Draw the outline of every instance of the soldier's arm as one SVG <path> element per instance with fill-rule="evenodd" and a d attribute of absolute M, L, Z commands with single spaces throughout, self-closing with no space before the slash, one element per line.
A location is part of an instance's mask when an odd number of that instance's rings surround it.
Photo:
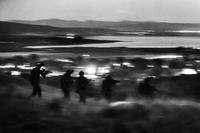
<path fill-rule="evenodd" d="M 119 83 L 121 81 L 117 80 L 112 80 L 116 83 Z"/>
<path fill-rule="evenodd" d="M 44 77 L 49 73 L 51 73 L 51 71 L 41 70 L 40 71 L 40 75 L 41 73 L 42 77 Z"/>

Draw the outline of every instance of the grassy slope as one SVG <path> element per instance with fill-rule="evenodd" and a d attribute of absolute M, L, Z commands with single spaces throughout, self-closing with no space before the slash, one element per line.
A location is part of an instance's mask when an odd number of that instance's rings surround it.
<path fill-rule="evenodd" d="M 1 74 L 0 77 L 1 84 L 0 97 L 1 108 L 0 113 L 0 131 L 6 133 L 14 132 L 17 133 L 31 133 L 33 132 L 42 133 L 46 132 L 51 133 L 58 133 L 62 132 L 73 133 L 120 133 L 118 132 L 131 133 L 171 133 L 180 132 L 182 133 L 199 132 L 200 130 L 199 126 L 200 122 L 200 107 L 198 103 L 185 105 L 179 103 L 173 104 L 168 101 L 157 102 L 149 100 L 142 100 L 131 106 L 123 106 L 104 109 L 107 106 L 105 102 L 90 100 L 87 105 L 83 105 L 74 100 L 68 102 L 61 98 L 61 93 L 50 86 L 42 85 L 43 88 L 45 88 L 44 97 L 40 99 L 36 98 L 30 98 L 29 95 L 31 91 L 29 83 L 24 79 L 7 76 Z M 76 96 L 73 96 L 75 100 Z"/>

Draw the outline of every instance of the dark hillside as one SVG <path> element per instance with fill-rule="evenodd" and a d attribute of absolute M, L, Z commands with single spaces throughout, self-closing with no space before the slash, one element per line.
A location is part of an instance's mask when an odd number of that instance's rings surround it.
<path fill-rule="evenodd" d="M 95 35 L 110 34 L 114 34 L 115 32 L 114 30 L 110 30 L 101 28 L 60 28 L 48 26 L 42 26 L 36 25 L 24 24 L 8 22 L 4 22 L 0 21 L 0 35 L 13 34 L 46 34 L 51 35 L 58 34 L 65 35 L 67 33 L 72 33 L 84 35 Z"/>

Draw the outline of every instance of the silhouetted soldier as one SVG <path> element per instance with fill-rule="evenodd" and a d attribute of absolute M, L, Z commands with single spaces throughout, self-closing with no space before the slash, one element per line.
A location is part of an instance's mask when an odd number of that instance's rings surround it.
<path fill-rule="evenodd" d="M 85 103 L 86 103 L 86 92 L 89 85 L 89 82 L 87 78 L 85 76 L 84 78 L 84 73 L 85 72 L 81 71 L 79 73 L 80 76 L 77 78 L 76 83 L 76 90 L 80 97 L 80 100 L 78 101 Z"/>
<path fill-rule="evenodd" d="M 73 72 L 73 70 L 67 70 L 63 76 L 61 78 L 61 88 L 64 94 L 64 97 L 68 99 L 70 99 L 70 89 L 73 84 L 73 77 L 72 79 L 71 75 Z"/>
<path fill-rule="evenodd" d="M 102 94 L 106 99 L 110 101 L 112 99 L 112 95 L 113 91 L 112 89 L 116 84 L 117 83 L 120 81 L 112 79 L 110 75 L 108 75 L 102 83 Z"/>
<path fill-rule="evenodd" d="M 152 80 L 152 77 L 148 77 L 146 78 L 145 78 L 143 82 L 140 83 L 138 89 L 139 93 L 143 95 L 143 96 L 152 97 L 154 92 L 157 90 L 150 84 L 150 80 Z"/>
<path fill-rule="evenodd" d="M 41 67 L 45 66 L 44 65 L 44 63 L 38 63 L 35 68 L 34 67 L 31 71 L 30 80 L 31 84 L 33 87 L 32 96 L 34 96 L 38 95 L 40 98 L 41 94 L 41 89 L 39 85 L 40 80 L 40 76 L 45 77 L 47 73 L 50 73 Z"/>

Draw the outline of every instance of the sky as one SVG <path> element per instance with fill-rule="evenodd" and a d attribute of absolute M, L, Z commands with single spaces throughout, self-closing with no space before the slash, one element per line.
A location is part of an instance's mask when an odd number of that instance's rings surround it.
<path fill-rule="evenodd" d="M 157 21 L 172 22 L 195 23 L 200 23 L 200 0 L 0 0 L 0 20 L 4 21 L 9 20 L 31 20 L 44 19 L 55 18 L 69 20 L 82 20 L 80 21 L 89 20 L 115 21 L 131 20 L 136 21 Z"/>

